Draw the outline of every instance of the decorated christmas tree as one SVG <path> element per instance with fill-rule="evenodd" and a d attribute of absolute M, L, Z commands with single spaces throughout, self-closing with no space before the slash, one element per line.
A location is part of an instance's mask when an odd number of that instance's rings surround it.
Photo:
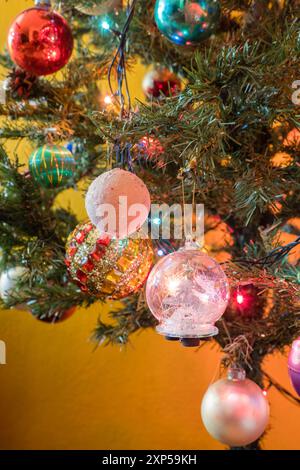
<path fill-rule="evenodd" d="M 0 183 L 0 291 L 3 308 L 16 307 L 28 310 L 41 321 L 53 323 L 65 320 L 79 307 L 113 299 L 118 301 L 108 321 L 100 318 L 93 334 L 96 343 L 126 344 L 136 331 L 154 327 L 169 340 L 180 341 L 184 346 L 207 347 L 215 341 L 220 345 L 220 368 L 228 369 L 227 377 L 210 386 L 202 402 L 202 418 L 209 434 L 232 448 L 257 449 L 268 423 L 269 408 L 266 396 L 267 388 L 274 387 L 299 405 L 300 389 L 300 316 L 299 226 L 300 180 L 299 64 L 300 50 L 299 0 L 37 0 L 35 5 L 20 13 L 9 29 L 6 51 L 0 57 L 5 73 L 1 100 Z M 290 346 L 289 371 L 296 393 L 292 394 L 263 370 L 263 359 Z M 79 188 L 85 201 L 89 220 L 78 220 L 70 210 L 60 208 L 55 201 L 65 188 Z M 129 92 L 127 72 L 133 69 L 137 60 L 152 68 L 143 81 L 145 102 L 137 102 Z M 192 207 L 192 227 L 198 222 L 196 205 L 204 204 L 204 240 L 191 230 L 182 237 L 176 236 L 175 225 L 187 223 L 187 206 Z M 33 150 L 26 167 L 19 162 L 18 155 L 10 155 L 5 146 L 8 140 L 30 141 Z M 154 208 L 177 205 L 182 211 L 167 217 L 172 229 L 167 237 L 163 232 L 165 211 Z M 113 209 L 117 225 L 107 216 L 108 207 Z M 107 80 L 109 92 L 103 93 L 102 80 Z M 292 236 L 292 241 L 284 243 L 286 233 Z"/>

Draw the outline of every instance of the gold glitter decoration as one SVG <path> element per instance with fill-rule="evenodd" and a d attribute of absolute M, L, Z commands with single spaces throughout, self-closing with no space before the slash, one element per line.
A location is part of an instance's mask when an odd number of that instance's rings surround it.
<path fill-rule="evenodd" d="M 72 280 L 78 284 L 82 291 L 99 298 L 109 297 L 113 299 L 120 299 L 129 296 L 143 286 L 152 266 L 153 258 L 153 252 L 151 240 L 148 238 L 142 238 L 140 234 L 134 238 L 128 238 L 120 240 L 112 239 L 106 234 L 101 234 L 93 224 L 87 223 L 79 224 L 69 236 L 66 247 L 66 263 Z"/>

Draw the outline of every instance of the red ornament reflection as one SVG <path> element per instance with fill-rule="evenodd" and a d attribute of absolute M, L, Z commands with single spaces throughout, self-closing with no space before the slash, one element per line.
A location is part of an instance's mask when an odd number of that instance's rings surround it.
<path fill-rule="evenodd" d="M 179 78 L 173 73 L 167 69 L 162 67 L 152 70 L 145 75 L 142 85 L 143 90 L 145 94 L 149 99 L 153 98 L 158 99 L 165 97 L 173 96 L 179 93 L 181 89 L 181 82 Z"/>
<path fill-rule="evenodd" d="M 73 38 L 71 30 L 63 17 L 58 13 L 42 7 L 36 7 L 24 11 L 14 21 L 9 31 L 8 38 L 8 47 L 12 60 L 20 67 L 33 75 L 39 76 L 48 75 L 56 72 L 66 65 L 71 56 L 73 48 Z"/>

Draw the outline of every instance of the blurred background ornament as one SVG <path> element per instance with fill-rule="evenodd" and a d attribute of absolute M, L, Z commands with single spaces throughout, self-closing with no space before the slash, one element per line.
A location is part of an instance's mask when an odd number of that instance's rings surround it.
<path fill-rule="evenodd" d="M 9 29 L 8 38 L 8 49 L 12 60 L 20 67 L 31 75 L 42 76 L 52 74 L 63 68 L 67 63 L 72 55 L 73 47 L 73 38 L 71 30 L 66 21 L 59 13 L 51 10 L 49 4 L 41 2 L 34 7 L 26 10 L 19 14 Z"/>
<path fill-rule="evenodd" d="M 148 99 L 160 99 L 166 97 L 173 96 L 179 93 L 181 89 L 181 81 L 176 75 L 166 68 L 161 66 L 157 67 L 147 72 L 143 80 L 142 85 L 143 91 Z"/>
<path fill-rule="evenodd" d="M 22 202 L 22 197 L 20 191 L 20 189 L 16 183 L 12 180 L 4 179 L 0 179 L 0 206 L 8 206 L 10 205 L 15 206 L 19 206 Z M 0 172 L 0 177 L 1 175 L 1 170 Z"/>
<path fill-rule="evenodd" d="M 97 227 L 100 232 L 104 232 L 117 238 L 122 239 L 131 235 L 140 229 L 147 219 L 150 209 L 151 202 L 149 192 L 143 181 L 133 173 L 117 168 L 101 174 L 95 179 L 89 187 L 86 196 L 86 209 L 91 222 Z"/>
<path fill-rule="evenodd" d="M 22 284 L 27 282 L 29 278 L 29 269 L 23 266 L 18 265 L 10 268 L 2 272 L 0 278 L 0 296 L 4 303 L 8 303 L 20 295 L 19 288 L 21 288 Z M 21 310 L 28 310 L 28 306 L 22 304 L 12 307 Z"/>
<path fill-rule="evenodd" d="M 100 233 L 94 225 L 89 223 L 79 224 L 69 236 L 66 247 L 66 263 L 72 280 L 78 284 L 82 291 L 99 298 L 109 297 L 115 299 L 120 299 L 128 296 L 134 293 L 144 284 L 153 263 L 153 252 L 151 240 L 136 233 L 134 238 L 119 240 L 113 239 L 105 233 Z"/>
<path fill-rule="evenodd" d="M 233 447 L 247 446 L 257 440 L 264 432 L 268 423 L 269 417 L 269 404 L 262 389 L 252 380 L 246 379 L 246 375 L 244 369 L 229 369 L 227 378 L 218 381 L 210 385 L 203 398 L 201 408 L 201 414 L 204 425 L 211 436 L 223 443 Z"/>
<path fill-rule="evenodd" d="M 289 354 L 288 361 L 288 368 L 290 379 L 295 390 L 300 397 L 300 336 L 298 339 L 293 342 L 292 347 Z"/>
<path fill-rule="evenodd" d="M 180 45 L 196 45 L 210 36 L 215 32 L 220 20 L 220 0 L 156 0 L 154 16 L 157 26 L 161 33 L 174 43 Z"/>
<path fill-rule="evenodd" d="M 29 169 L 32 176 L 42 187 L 49 188 L 55 188 L 67 185 L 73 177 L 73 175 L 75 168 L 75 160 L 71 152 L 65 147 L 58 145 L 46 144 L 31 154 L 29 161 Z"/>
<path fill-rule="evenodd" d="M 123 1 L 121 0 L 104 0 L 101 2 L 92 2 L 91 5 L 86 6 L 85 4 L 80 5 L 76 6 L 76 9 L 80 12 L 87 15 L 95 16 L 99 15 L 103 15 L 116 9 L 122 8 L 122 5 Z"/>
<path fill-rule="evenodd" d="M 123 2 L 123 0 L 103 0 L 100 2 L 90 2 L 90 5 L 87 5 L 85 1 L 75 7 L 76 9 L 77 10 L 86 15 L 96 16 L 99 15 L 104 15 L 104 14 L 112 11 L 116 8 L 122 8 Z"/>
<path fill-rule="evenodd" d="M 289 131 L 286 137 L 283 142 L 284 147 L 300 145 L 300 130 L 296 128 L 293 128 L 293 129 Z"/>
<path fill-rule="evenodd" d="M 165 165 L 164 160 L 164 148 L 162 144 L 159 139 L 155 137 L 150 135 L 145 135 L 147 136 L 142 137 L 137 144 L 133 146 L 133 161 L 137 162 L 142 164 L 145 163 L 154 167 L 161 168 Z"/>
<path fill-rule="evenodd" d="M 196 248 L 187 245 L 183 248 L 162 258 L 154 267 L 149 276 L 146 288 L 146 297 L 149 308 L 159 322 L 157 331 L 167 337 L 181 338 L 182 343 L 187 346 L 195 346 L 199 344 L 201 338 L 211 337 L 219 333 L 215 323 L 223 314 L 228 303 L 229 291 L 227 277 L 217 262 Z"/>
<path fill-rule="evenodd" d="M 16 99 L 26 99 L 30 98 L 34 96 L 36 92 L 36 85 L 37 77 L 23 70 L 18 67 L 14 67 L 14 68 L 10 73 L 5 81 L 5 89 L 11 98 Z"/>
<path fill-rule="evenodd" d="M 126 12 L 124 7 L 123 9 L 123 0 L 112 0 L 108 2 L 104 1 L 102 6 L 102 4 L 95 5 L 95 8 L 92 8 L 92 11 L 97 12 L 92 15 L 94 17 L 90 19 L 90 24 L 92 28 L 97 31 L 100 35 L 104 37 L 108 37 L 112 33 L 118 36 L 123 27 L 126 20 Z"/>

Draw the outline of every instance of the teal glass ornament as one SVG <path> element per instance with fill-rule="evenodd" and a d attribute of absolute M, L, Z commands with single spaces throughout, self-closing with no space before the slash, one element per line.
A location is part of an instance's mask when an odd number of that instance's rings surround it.
<path fill-rule="evenodd" d="M 171 41 L 178 45 L 191 46 L 196 45 L 207 38 L 215 32 L 220 19 L 220 4 L 219 0 L 156 0 L 154 15 L 155 21 L 160 32 Z"/>
<path fill-rule="evenodd" d="M 49 188 L 56 188 L 65 186 L 73 177 L 75 168 L 75 160 L 71 152 L 64 147 L 57 145 L 44 145 L 31 154 L 29 161 L 29 169 L 33 179 L 39 183 L 42 187 Z"/>

